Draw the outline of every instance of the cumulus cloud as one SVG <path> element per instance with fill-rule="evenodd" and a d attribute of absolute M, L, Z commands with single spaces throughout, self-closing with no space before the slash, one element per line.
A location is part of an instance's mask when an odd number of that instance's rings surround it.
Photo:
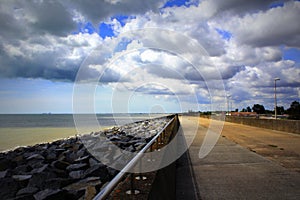
<path fill-rule="evenodd" d="M 103 74 L 101 82 L 117 88 L 118 81 L 124 87 L 134 90 L 139 84 L 143 84 L 146 80 L 159 82 L 170 89 L 155 86 L 138 88 L 138 92 L 160 95 L 170 95 L 174 92 L 183 95 L 196 93 L 203 103 L 210 101 L 207 94 L 208 86 L 218 89 L 218 84 L 212 84 L 207 82 L 218 80 L 218 72 L 232 96 L 241 100 L 267 96 L 272 93 L 272 81 L 274 77 L 281 77 L 279 89 L 282 95 L 288 91 L 291 97 L 296 97 L 299 93 L 299 63 L 287 60 L 282 60 L 282 46 L 300 48 L 300 26 L 297 26 L 300 10 L 300 1 L 284 1 L 283 6 L 271 8 L 270 4 L 281 2 L 270 0 L 265 1 L 257 0 L 250 1 L 238 0 L 204 0 L 195 5 L 162 8 L 166 1 L 151 0 L 147 1 L 133 0 L 73 1 L 22 1 L 16 0 L 2 2 L 0 9 L 0 77 L 10 77 L 39 78 L 64 81 L 75 81 L 80 66 L 85 65 L 85 71 L 79 79 L 84 80 L 92 80 L 97 79 Z M 111 25 L 114 37 L 103 38 L 99 36 L 99 25 L 102 21 Z M 79 31 L 79 27 L 90 21 L 94 29 L 89 33 L 83 33 Z M 127 31 L 140 30 L 137 34 L 132 34 L 127 38 L 122 38 Z M 116 17 L 121 15 L 132 16 L 121 23 Z M 150 32 L 151 28 L 165 28 L 165 32 Z M 280 89 L 286 86 L 287 90 Z"/>
<path fill-rule="evenodd" d="M 283 44 L 292 47 L 300 47 L 300 26 L 296 25 L 299 18 L 300 8 L 300 1 L 291 1 L 286 3 L 283 7 L 278 7 L 252 14 L 248 14 L 244 16 L 240 17 L 228 18 L 223 19 L 223 27 L 231 32 L 235 36 L 235 40 L 240 44 L 247 44 L 256 47 L 270 46 L 283 45 Z"/>

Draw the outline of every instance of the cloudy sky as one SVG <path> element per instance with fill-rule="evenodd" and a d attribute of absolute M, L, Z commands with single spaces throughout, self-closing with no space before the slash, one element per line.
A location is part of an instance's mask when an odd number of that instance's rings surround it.
<path fill-rule="evenodd" d="M 203 111 L 213 109 L 227 110 L 228 95 L 231 109 L 249 107 L 256 103 L 262 104 L 268 109 L 274 109 L 274 78 L 279 77 L 277 83 L 278 105 L 288 108 L 293 100 L 300 101 L 300 9 L 300 1 L 246 0 L 146 0 L 113 0 L 83 1 L 3 0 L 0 5 L 0 113 L 72 113 L 74 108 L 81 112 L 89 112 L 91 107 L 96 113 L 125 112 L 181 112 L 190 109 Z"/>

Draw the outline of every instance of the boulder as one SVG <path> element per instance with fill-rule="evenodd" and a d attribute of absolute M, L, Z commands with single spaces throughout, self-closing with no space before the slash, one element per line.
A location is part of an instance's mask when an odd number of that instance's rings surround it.
<path fill-rule="evenodd" d="M 18 166 L 13 170 L 14 175 L 15 174 L 28 174 L 33 168 L 30 166 L 26 164 Z"/>
<path fill-rule="evenodd" d="M 34 194 L 38 192 L 38 188 L 34 187 L 25 187 L 27 188 L 23 188 L 18 191 L 16 195 L 19 196 L 29 194 Z"/>
<path fill-rule="evenodd" d="M 52 178 L 57 178 L 57 175 L 55 173 L 51 172 L 44 172 L 37 174 L 33 174 L 31 179 L 29 180 L 28 187 L 36 187 L 40 189 L 43 189 L 49 187 L 47 186 L 45 181 Z"/>
<path fill-rule="evenodd" d="M 100 163 L 98 164 L 93 166 L 88 169 L 84 172 L 83 177 L 93 177 L 91 176 L 95 177 L 95 176 L 100 178 L 102 180 L 100 181 L 106 182 L 109 178 L 108 172 L 106 166 Z"/>
<path fill-rule="evenodd" d="M 28 180 L 32 178 L 32 175 L 13 175 L 12 178 L 17 181 L 24 181 Z"/>
<path fill-rule="evenodd" d="M 83 162 L 87 161 L 90 157 L 90 155 L 86 155 L 88 156 L 79 157 L 79 158 L 74 161 L 76 162 Z"/>
<path fill-rule="evenodd" d="M 60 189 L 74 182 L 72 179 L 68 178 L 52 178 L 47 180 L 46 179 L 45 185 L 46 185 L 48 189 Z"/>
<path fill-rule="evenodd" d="M 30 173 L 31 174 L 40 173 L 46 170 L 49 165 L 50 164 L 46 164 L 41 167 L 33 169 Z"/>
<path fill-rule="evenodd" d="M 89 164 L 91 167 L 95 165 L 99 164 L 99 161 L 95 160 L 94 158 L 90 158 L 89 160 Z"/>
<path fill-rule="evenodd" d="M 71 199 L 71 198 L 70 194 L 66 191 L 59 189 L 54 189 L 56 190 L 50 189 L 46 189 L 44 190 L 43 190 L 35 194 L 34 197 L 37 200 L 50 200 L 67 199 Z"/>
<path fill-rule="evenodd" d="M 52 151 L 48 152 L 46 156 L 45 156 L 48 161 L 52 161 L 56 159 L 57 157 L 56 153 Z"/>
<path fill-rule="evenodd" d="M 55 161 L 54 160 L 51 164 L 51 166 L 58 169 L 65 170 L 70 164 L 70 163 L 65 161 L 59 160 Z"/>
<path fill-rule="evenodd" d="M 87 164 L 85 163 L 81 163 L 79 164 L 73 164 L 69 165 L 66 169 L 69 171 L 73 171 L 82 169 L 86 169 L 87 168 Z"/>
<path fill-rule="evenodd" d="M 40 160 L 44 160 L 45 159 L 42 155 L 38 154 L 34 154 L 32 155 L 26 158 L 28 159 L 25 160 L 32 160 L 30 159 Z"/>
<path fill-rule="evenodd" d="M 4 178 L 7 174 L 8 172 L 8 170 L 4 170 L 6 171 L 0 171 L 0 179 Z"/>
<path fill-rule="evenodd" d="M 4 179 L 0 179 L 0 195 L 1 199 L 9 199 L 14 197 L 17 192 L 20 188 L 20 187 L 17 181 L 12 178 L 2 178 Z"/>
<path fill-rule="evenodd" d="M 87 186 L 92 186 L 96 187 L 97 186 L 101 186 L 102 184 L 102 182 L 99 177 L 89 177 L 84 179 L 69 185 L 63 188 L 63 189 L 73 191 L 78 191 L 85 190 Z"/>
<path fill-rule="evenodd" d="M 69 177 L 71 177 L 73 179 L 79 179 L 83 177 L 84 171 L 82 170 L 78 170 L 76 171 L 72 171 L 69 173 Z"/>

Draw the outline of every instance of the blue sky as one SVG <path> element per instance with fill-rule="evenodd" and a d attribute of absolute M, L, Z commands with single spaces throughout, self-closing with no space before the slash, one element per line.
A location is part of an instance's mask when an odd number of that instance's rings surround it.
<path fill-rule="evenodd" d="M 174 0 L 166 1 L 112 0 L 89 2 L 62 2 L 58 1 L 24 2 L 15 0 L 3 2 L 0 9 L 0 58 L 0 113 L 73 113 L 74 85 L 94 84 L 95 88 L 93 94 L 82 93 L 82 95 L 90 95 L 95 99 L 94 112 L 98 113 L 123 112 L 118 106 L 114 108 L 112 101 L 119 105 L 128 105 L 128 112 L 149 112 L 154 111 L 177 112 L 186 111 L 190 109 L 203 111 L 215 108 L 226 110 L 226 96 L 230 96 L 231 107 L 240 109 L 258 103 L 262 104 L 268 109 L 273 109 L 273 98 L 274 94 L 273 81 L 275 77 L 281 77 L 278 83 L 278 105 L 288 108 L 293 100 L 300 101 L 300 27 L 296 25 L 300 15 L 300 1 L 265 1 L 255 0 L 251 1 L 233 0 L 224 1 L 212 0 Z M 180 52 L 192 43 L 202 47 L 203 52 Z M 219 74 L 224 89 L 214 88 L 215 74 Z M 166 39 L 158 30 L 169 30 L 171 34 Z M 152 49 L 148 47 L 155 43 L 160 48 Z M 147 28 L 158 29 L 151 35 Z M 84 74 L 78 75 L 83 66 L 85 69 Z M 144 33 L 131 36 L 126 33 Z M 172 49 L 178 52 L 171 52 L 167 49 Z M 122 98 L 114 99 L 119 94 Z M 123 96 L 127 92 L 130 97 Z"/>

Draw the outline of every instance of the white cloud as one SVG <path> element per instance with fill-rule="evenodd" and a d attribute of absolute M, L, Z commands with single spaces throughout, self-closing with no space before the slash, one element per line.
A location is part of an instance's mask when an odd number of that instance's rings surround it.
<path fill-rule="evenodd" d="M 294 97 L 298 95 L 299 79 L 299 63 L 282 60 L 282 45 L 289 47 L 300 47 L 300 28 L 297 24 L 300 11 L 300 1 L 287 1 L 283 7 L 267 8 L 274 1 L 210 0 L 201 1 L 198 6 L 185 6 L 160 9 L 165 2 L 156 0 L 144 1 L 137 0 L 87 1 L 80 2 L 68 1 L 61 2 L 29 1 L 25 2 L 16 0 L 3 2 L 0 9 L 0 71 L 2 77 L 24 77 L 74 81 L 78 69 L 82 63 L 88 67 L 81 79 L 95 79 L 108 67 L 109 69 L 102 79 L 103 83 L 115 87 L 117 81 L 121 80 L 124 87 L 133 89 L 147 82 L 155 82 L 160 83 L 175 93 L 182 95 L 192 95 L 196 93 L 205 102 L 209 101 L 207 89 L 204 82 L 216 81 L 219 71 L 232 95 L 241 101 L 248 102 L 250 98 L 269 96 L 272 92 L 272 79 L 277 76 L 282 78 L 279 85 L 279 93 L 289 92 L 290 96 Z M 76 33 L 80 22 L 92 22 L 96 29 L 102 21 L 112 25 L 115 35 L 126 36 L 126 31 L 130 37 L 121 45 L 122 38 L 108 38 L 102 39 L 98 34 Z M 162 95 L 172 95 L 163 88 L 154 86 L 138 90 L 145 93 L 156 93 Z M 117 15 L 130 15 L 134 16 L 126 21 L 125 27 L 115 17 Z M 224 30 L 231 34 L 230 38 L 224 39 L 217 30 Z M 165 32 L 153 31 L 147 28 L 165 28 Z M 215 99 L 221 100 L 223 96 L 216 93 Z M 211 88 L 215 84 L 207 83 Z M 286 91 L 280 88 L 287 87 Z M 199 43 L 204 49 L 198 47 Z M 216 85 L 216 91 L 220 88 Z M 110 66 L 106 65 L 111 62 Z"/>
<path fill-rule="evenodd" d="M 233 17 L 229 16 L 226 18 L 222 18 L 220 26 L 229 31 L 234 35 L 234 39 L 240 44 L 247 44 L 255 47 L 280 45 L 284 44 L 288 46 L 296 47 L 300 47 L 300 26 L 296 24 L 300 16 L 300 1 L 290 1 L 285 3 L 283 7 L 278 7 L 252 14 L 252 12 L 242 17 Z"/>

